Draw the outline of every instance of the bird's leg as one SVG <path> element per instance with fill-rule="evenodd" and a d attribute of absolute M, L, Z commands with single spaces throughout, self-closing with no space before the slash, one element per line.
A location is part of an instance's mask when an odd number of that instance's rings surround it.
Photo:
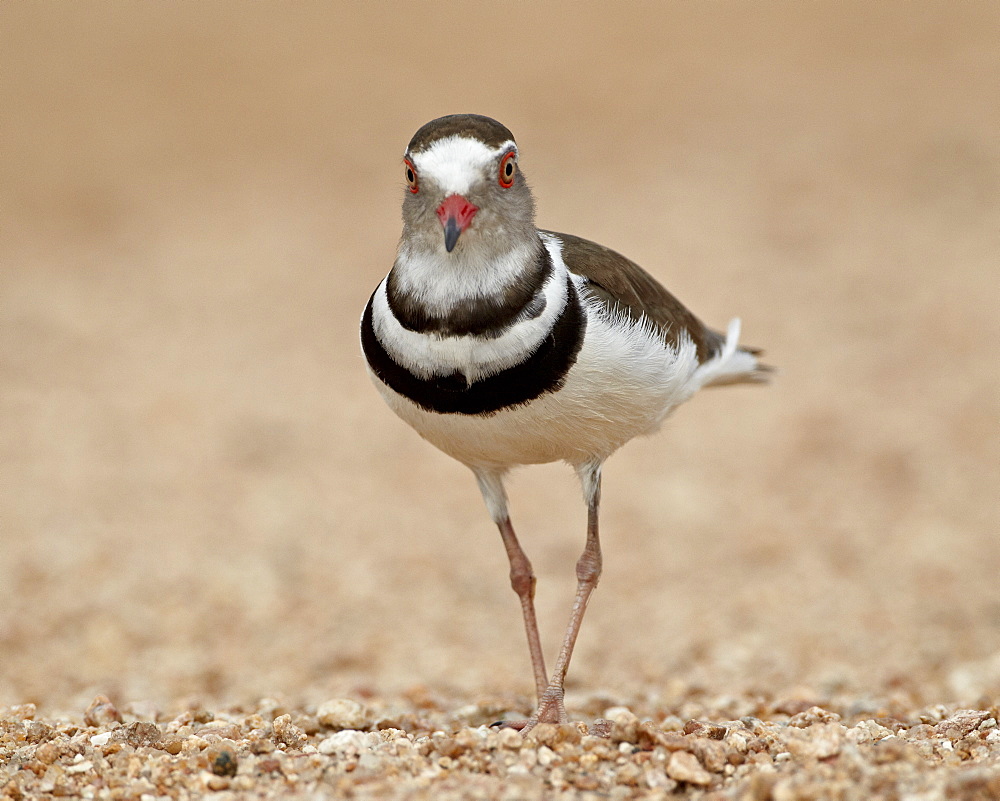
<path fill-rule="evenodd" d="M 503 473 L 476 470 L 475 474 L 488 509 L 499 530 L 510 564 L 510 583 L 520 600 L 538 696 L 539 700 L 548 685 L 534 606 L 536 580 L 531 564 L 519 543 L 509 518 L 506 493 L 503 486 Z"/>
<path fill-rule="evenodd" d="M 540 722 L 564 723 L 569 721 L 564 704 L 564 682 L 575 644 L 590 597 L 598 582 L 602 569 L 602 556 L 599 539 L 598 520 L 600 493 L 601 465 L 597 463 L 586 465 L 578 469 L 588 506 L 588 524 L 586 546 L 576 566 L 578 587 L 570 619 L 553 673 L 546 688 L 540 695 L 538 709 L 522 730 L 526 732 Z"/>
<path fill-rule="evenodd" d="M 534 606 L 534 598 L 536 579 L 530 562 L 519 544 L 508 516 L 498 526 L 510 563 L 510 583 L 520 600 L 538 696 L 540 700 L 547 685 L 546 673 Z"/>

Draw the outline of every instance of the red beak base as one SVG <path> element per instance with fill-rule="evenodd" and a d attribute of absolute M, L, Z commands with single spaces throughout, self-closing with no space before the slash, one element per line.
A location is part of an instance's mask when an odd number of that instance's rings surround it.
<path fill-rule="evenodd" d="M 450 253 L 454 248 L 460 235 L 470 224 L 478 208 L 461 195 L 453 194 L 445 198 L 436 212 L 444 230 L 446 251 Z"/>

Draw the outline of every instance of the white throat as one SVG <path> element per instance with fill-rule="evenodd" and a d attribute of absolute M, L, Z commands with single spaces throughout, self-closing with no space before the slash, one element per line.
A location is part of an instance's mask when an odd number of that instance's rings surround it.
<path fill-rule="evenodd" d="M 519 244 L 499 255 L 486 255 L 470 248 L 449 254 L 412 247 L 404 240 L 400 245 L 394 269 L 398 288 L 418 301 L 432 314 L 443 315 L 465 301 L 502 294 L 528 270 L 537 255 L 538 247 L 535 243 Z"/>

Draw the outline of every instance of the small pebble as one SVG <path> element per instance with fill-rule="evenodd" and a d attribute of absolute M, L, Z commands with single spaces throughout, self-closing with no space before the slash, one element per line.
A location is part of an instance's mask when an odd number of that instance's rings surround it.
<path fill-rule="evenodd" d="M 298 748 L 306 741 L 306 734 L 297 726 L 292 723 L 291 719 L 291 715 L 286 713 L 275 718 L 273 722 L 274 737 L 276 741 L 292 748 Z"/>
<path fill-rule="evenodd" d="M 328 755 L 337 754 L 341 755 L 358 754 L 367 747 L 368 741 L 365 733 L 354 730 L 342 730 L 326 738 L 319 743 L 318 750 L 320 754 Z"/>
<path fill-rule="evenodd" d="M 639 718 L 629 709 L 623 706 L 608 707 L 603 714 L 603 718 L 623 726 L 630 724 L 635 724 L 639 722 Z"/>
<path fill-rule="evenodd" d="M 350 699 L 333 699 L 325 702 L 317 708 L 317 718 L 320 724 L 331 729 L 353 729 L 358 730 L 371 728 L 372 722 L 371 714 L 363 704 Z"/>
<path fill-rule="evenodd" d="M 106 727 L 113 723 L 122 721 L 122 717 L 120 713 L 111 701 L 106 696 L 98 695 L 94 699 L 84 714 L 84 721 L 87 725 L 95 727 Z"/>
<path fill-rule="evenodd" d="M 519 750 L 524 743 L 524 739 L 521 734 L 517 730 L 510 728 L 501 728 L 497 734 L 497 739 L 501 747 L 513 750 Z"/>
<path fill-rule="evenodd" d="M 206 755 L 209 761 L 209 766 L 212 773 L 218 776 L 225 776 L 230 777 L 235 776 L 238 770 L 238 762 L 236 753 L 234 749 L 227 746 L 214 746 L 208 750 Z"/>
<path fill-rule="evenodd" d="M 700 786 L 706 786 L 712 783 L 713 779 L 712 775 L 704 769 L 694 754 L 686 751 L 674 751 L 671 756 L 666 768 L 666 775 L 674 780 Z"/>

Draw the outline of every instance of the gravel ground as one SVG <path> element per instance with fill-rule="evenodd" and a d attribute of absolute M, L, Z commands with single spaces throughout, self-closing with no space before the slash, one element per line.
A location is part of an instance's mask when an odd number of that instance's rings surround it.
<path fill-rule="evenodd" d="M 0 3 L 0 786 L 8 796 L 178 797 L 208 790 L 240 796 L 631 797 L 999 799 L 995 706 L 1000 702 L 1000 299 L 997 288 L 1000 218 L 1000 6 L 975 2 L 645 3 L 245 3 L 215 0 L 199 4 Z M 591 237 L 642 263 L 712 326 L 740 314 L 745 338 L 781 369 L 772 385 L 707 391 L 679 411 L 659 436 L 631 443 L 606 464 L 601 515 L 605 565 L 568 674 L 567 703 L 574 721 L 613 720 L 607 739 L 570 727 L 519 737 L 479 726 L 529 713 L 532 675 L 502 546 L 467 471 L 426 445 L 381 404 L 362 367 L 356 323 L 371 291 L 390 266 L 399 232 L 402 147 L 427 119 L 459 110 L 494 115 L 516 132 L 543 226 Z M 550 660 L 569 613 L 586 516 L 571 472 L 558 464 L 518 472 L 510 489 L 514 523 L 538 574 L 538 622 Z"/>
<path fill-rule="evenodd" d="M 1000 710 L 926 710 L 915 719 L 901 719 L 885 709 L 875 718 L 842 715 L 801 701 L 761 707 L 733 721 L 716 709 L 712 720 L 683 719 L 650 703 L 603 708 L 600 698 L 590 701 L 582 712 L 603 715 L 596 724 L 542 724 L 527 735 L 488 724 L 505 707 L 496 700 L 456 707 L 461 700 L 436 698 L 424 688 L 396 701 L 335 699 L 304 709 L 289 709 L 269 698 L 250 709 L 211 710 L 195 705 L 177 714 L 158 714 L 149 708 L 120 711 L 104 696 L 97 697 L 81 718 L 44 720 L 31 703 L 4 709 L 0 721 L 0 787 L 6 798 L 63 797 L 110 799 L 281 797 L 542 799 L 662 799 L 684 795 L 691 798 L 789 801 L 799 799 L 941 798 L 1000 798 Z"/>

